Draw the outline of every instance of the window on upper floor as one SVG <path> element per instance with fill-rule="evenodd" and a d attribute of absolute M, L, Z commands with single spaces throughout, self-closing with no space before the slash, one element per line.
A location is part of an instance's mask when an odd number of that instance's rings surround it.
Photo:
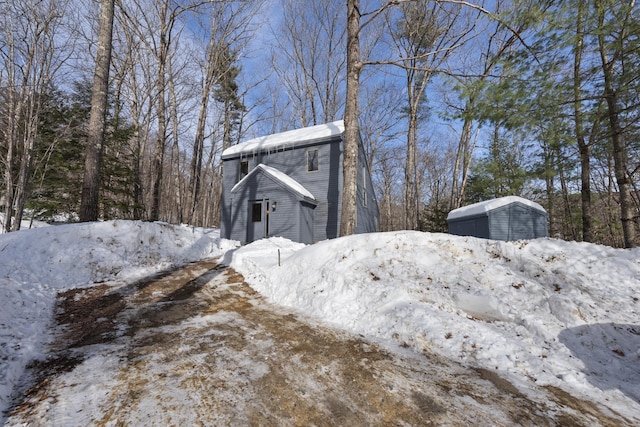
<path fill-rule="evenodd" d="M 307 151 L 307 170 L 308 172 L 315 171 L 319 170 L 319 150 L 317 149 L 311 149 Z"/>
<path fill-rule="evenodd" d="M 239 180 L 240 180 L 246 176 L 248 174 L 249 170 L 249 164 L 248 160 L 242 160 L 240 161 L 239 170 Z"/>

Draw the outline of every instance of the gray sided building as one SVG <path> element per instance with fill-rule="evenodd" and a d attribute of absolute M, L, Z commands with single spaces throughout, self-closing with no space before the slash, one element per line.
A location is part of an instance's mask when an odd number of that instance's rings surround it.
<path fill-rule="evenodd" d="M 294 130 L 252 139 L 226 149 L 222 154 L 223 179 L 221 221 L 221 237 L 240 241 L 244 244 L 266 237 L 279 236 L 307 244 L 339 236 L 343 175 L 342 167 L 344 126 L 342 120 L 331 123 Z M 378 231 L 379 212 L 364 151 L 361 145 L 358 161 L 358 181 L 356 233 Z"/>
<path fill-rule="evenodd" d="M 539 204 L 517 196 L 508 196 L 478 203 L 455 209 L 448 214 L 447 221 L 450 234 L 508 241 L 532 239 L 548 236 L 548 214 Z"/>

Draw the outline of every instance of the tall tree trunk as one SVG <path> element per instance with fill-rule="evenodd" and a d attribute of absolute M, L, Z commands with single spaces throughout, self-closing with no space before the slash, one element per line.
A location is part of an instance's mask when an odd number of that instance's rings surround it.
<path fill-rule="evenodd" d="M 409 125 L 407 135 L 407 155 L 405 167 L 404 188 L 404 207 L 405 211 L 404 218 L 404 228 L 408 230 L 416 230 L 418 226 L 418 212 L 419 208 L 418 204 L 417 163 L 417 110 L 413 104 L 413 100 L 411 100 L 409 119 Z"/>
<path fill-rule="evenodd" d="M 461 208 L 464 190 L 464 183 L 459 183 L 459 176 L 461 172 L 465 175 L 463 171 L 465 169 L 464 165 L 466 164 L 465 160 L 470 147 L 472 119 L 469 117 L 465 117 L 456 154 L 454 166 L 452 187 L 449 205 L 450 210 Z M 467 100 L 465 108 L 467 112 L 471 102 Z"/>
<path fill-rule="evenodd" d="M 549 235 L 553 237 L 556 233 L 555 204 L 555 181 L 554 154 L 549 145 L 548 141 L 544 140 L 542 144 L 543 153 L 544 169 L 545 189 L 547 200 L 547 210 L 549 222 Z"/>
<path fill-rule="evenodd" d="M 209 101 L 213 84 L 215 64 L 213 60 L 215 43 L 215 39 L 212 27 L 212 33 L 208 49 L 206 72 L 205 80 L 201 95 L 200 103 L 200 107 L 191 162 L 191 180 L 190 184 L 191 196 L 191 206 L 189 222 L 193 223 L 196 210 L 199 202 L 202 172 L 203 154 L 206 121 Z"/>
<path fill-rule="evenodd" d="M 37 136 L 38 123 L 40 111 L 40 94 L 34 93 L 29 101 L 29 106 L 26 112 L 24 133 L 23 138 L 22 154 L 20 160 L 20 166 L 18 174 L 18 178 L 15 189 L 14 212 L 15 210 L 15 221 L 12 225 L 12 231 L 16 231 L 20 229 L 26 200 L 32 162 L 33 153 Z"/>
<path fill-rule="evenodd" d="M 172 190 L 175 198 L 172 204 L 174 207 L 172 214 L 171 222 L 183 223 L 183 205 L 182 182 L 180 170 L 179 128 L 178 106 L 177 108 L 178 101 L 175 88 L 174 75 L 172 70 L 171 61 L 167 63 L 169 78 L 169 91 L 171 99 L 171 111 L 172 135 L 173 141 L 171 155 L 171 180 Z"/>
<path fill-rule="evenodd" d="M 599 25 L 598 42 L 604 80 L 604 95 L 607 105 L 607 113 L 613 149 L 614 170 L 620 198 L 621 219 L 624 243 L 625 248 L 635 247 L 637 243 L 634 216 L 634 205 L 631 193 L 631 185 L 627 170 L 628 152 L 623 136 L 619 118 L 618 96 L 615 86 L 614 68 L 616 61 L 620 59 L 623 41 L 626 36 L 626 27 L 624 22 L 616 43 L 616 48 L 611 58 L 608 57 L 603 29 L 605 11 L 602 4 L 597 2 Z M 634 0 L 632 1 L 629 10 L 633 9 Z"/>
<path fill-rule="evenodd" d="M 360 31 L 360 0 L 347 0 L 347 71 L 346 100 L 344 118 L 345 132 L 343 144 L 343 187 L 340 230 L 340 236 L 351 235 L 355 233 L 356 220 L 357 186 L 357 166 L 359 143 L 358 109 L 359 87 L 359 82 L 362 66 L 360 58 L 360 43 L 359 39 Z"/>
<path fill-rule="evenodd" d="M 166 133 L 167 129 L 166 110 L 166 70 L 169 53 L 170 35 L 170 27 L 173 23 L 168 24 L 166 20 L 169 6 L 168 0 L 164 0 L 162 5 L 159 17 L 162 20 L 159 38 L 159 45 L 156 59 L 158 62 L 158 72 L 156 84 L 156 93 L 158 125 L 158 130 L 157 141 L 154 159 L 154 175 L 152 183 L 152 203 L 150 215 L 150 220 L 157 221 L 160 219 L 160 212 L 162 193 L 164 158 L 166 146 Z"/>
<path fill-rule="evenodd" d="M 17 130 L 18 110 L 17 105 L 22 102 L 20 99 L 16 100 L 15 91 L 10 90 L 9 101 L 9 109 L 7 129 L 7 150 L 5 170 L 5 184 L 6 188 L 5 195 L 5 215 L 4 232 L 11 232 L 12 226 L 14 195 L 14 181 L 13 170 L 14 154 L 17 136 Z"/>
<path fill-rule="evenodd" d="M 20 30 L 16 30 L 13 19 L 11 18 L 9 28 L 3 30 L 8 52 L 8 59 L 5 64 L 9 84 L 9 99 L 7 111 L 6 137 L 7 151 L 5 163 L 5 221 L 4 228 L 6 232 L 15 231 L 20 228 L 23 208 L 25 201 L 32 153 L 36 136 L 39 110 L 39 92 L 46 90 L 42 83 L 51 77 L 43 74 L 48 73 L 47 58 L 50 53 L 45 50 L 41 51 L 35 48 L 23 50 L 17 48 Z M 34 34 L 23 35 L 34 46 L 40 46 L 47 30 Z M 37 27 L 41 25 L 46 28 L 47 24 L 39 20 L 37 15 L 25 18 Z M 18 177 L 14 176 L 16 164 L 19 160 Z M 28 27 L 27 32 L 34 29 Z"/>
<path fill-rule="evenodd" d="M 109 72 L 111 60 L 112 36 L 114 16 L 114 0 L 102 0 L 97 52 L 91 103 L 91 108 L 89 121 L 82 194 L 80 210 L 80 221 L 94 221 L 98 219 L 99 209 L 99 187 L 101 162 L 107 106 L 107 100 L 109 77 Z"/>
<path fill-rule="evenodd" d="M 581 86 L 581 78 L 582 56 L 584 47 L 583 18 L 584 20 L 585 1 L 581 0 L 578 4 L 576 27 L 576 41 L 574 47 L 574 79 L 573 83 L 574 101 L 574 118 L 576 139 L 580 155 L 581 175 L 581 197 L 582 219 L 582 240 L 588 242 L 593 242 L 592 215 L 591 209 L 592 205 L 591 199 L 590 162 L 590 145 L 586 142 L 583 121 Z"/>
<path fill-rule="evenodd" d="M 216 77 L 217 68 L 218 62 L 217 57 L 219 53 L 216 47 L 216 28 L 218 24 L 218 16 L 213 12 L 210 27 L 210 37 L 206 55 L 205 77 L 200 98 L 200 107 L 191 162 L 191 179 L 190 183 L 191 205 L 189 223 L 194 223 L 197 208 L 200 202 L 200 193 L 202 182 L 202 170 L 203 162 L 205 133 L 209 101 Z"/>
<path fill-rule="evenodd" d="M 570 200 L 569 189 L 568 190 L 567 179 L 564 170 L 564 164 L 558 143 L 555 148 L 557 151 L 555 158 L 557 159 L 558 177 L 560 181 L 562 198 L 564 207 L 563 236 L 566 240 L 567 237 L 574 241 L 578 240 L 578 234 L 576 226 L 573 219 L 572 204 Z"/>

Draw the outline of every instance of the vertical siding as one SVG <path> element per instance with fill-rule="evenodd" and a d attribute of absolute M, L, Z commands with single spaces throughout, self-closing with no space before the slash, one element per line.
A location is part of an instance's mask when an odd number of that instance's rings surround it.
<path fill-rule="evenodd" d="M 221 232 L 221 237 L 229 239 L 239 240 L 231 235 L 237 235 L 235 223 L 238 221 L 246 221 L 246 215 L 236 211 L 232 212 L 232 199 L 231 190 L 240 180 L 240 165 L 241 161 L 248 161 L 249 172 L 257 165 L 256 159 L 253 155 L 245 156 L 224 160 L 222 165 L 223 169 L 223 178 L 221 208 L 221 222 L 220 226 Z"/>
<path fill-rule="evenodd" d="M 506 206 L 501 208 L 490 211 L 488 214 L 490 228 L 489 233 L 489 238 L 497 240 L 501 240 L 505 241 L 509 240 L 509 233 L 510 229 L 509 224 L 509 211 Z"/>
<path fill-rule="evenodd" d="M 359 144 L 358 169 L 357 214 L 357 222 L 356 233 L 361 233 L 374 232 L 379 230 L 379 210 L 367 161 L 363 146 Z M 365 206 L 365 197 L 367 201 Z"/>
<path fill-rule="evenodd" d="M 266 198 L 277 200 L 278 207 L 270 225 L 272 231 L 279 230 L 282 234 L 278 234 L 297 241 L 308 240 L 313 242 L 338 237 L 340 218 L 343 180 L 342 167 L 342 136 L 337 136 L 331 140 L 320 143 L 295 146 L 284 149 L 273 149 L 268 152 L 243 154 L 241 158 L 223 159 L 223 180 L 222 203 L 221 236 L 245 242 L 246 236 L 248 200 L 254 200 Z M 231 195 L 230 191 L 239 179 L 240 159 L 249 161 L 249 171 L 261 163 L 275 168 L 291 177 L 312 193 L 317 203 L 314 209 L 311 204 L 303 205 L 287 214 L 283 213 L 285 206 L 281 207 L 282 187 L 275 188 L 278 184 L 261 174 L 257 174 L 241 191 Z M 357 233 L 377 231 L 379 222 L 379 212 L 371 177 L 363 148 L 361 145 L 358 162 L 358 204 Z M 318 171 L 307 172 L 307 151 L 311 149 L 317 149 L 319 156 Z M 303 224 L 309 221 L 313 224 L 312 232 L 305 231 Z M 295 237 L 291 237 L 294 224 L 300 226 Z M 368 205 L 363 205 L 366 196 Z"/>
<path fill-rule="evenodd" d="M 547 236 L 547 214 L 520 203 L 512 203 L 489 212 L 491 228 L 490 235 L 492 239 L 509 241 L 533 239 Z"/>
<path fill-rule="evenodd" d="M 340 189 L 339 180 L 342 172 L 340 166 L 341 150 L 340 146 L 341 138 L 337 137 L 328 142 L 311 146 L 302 146 L 282 151 L 274 151 L 257 155 L 255 164 L 261 163 L 276 168 L 294 179 L 312 193 L 318 204 L 314 211 L 313 228 L 313 240 L 317 241 L 337 237 L 338 235 Z M 306 155 L 308 149 L 319 149 L 319 166 L 317 171 L 307 172 Z M 256 166 L 250 163 L 250 167 Z"/>
<path fill-rule="evenodd" d="M 448 229 L 450 234 L 465 236 L 470 236 L 482 238 L 491 238 L 489 227 L 489 220 L 488 215 L 482 215 L 469 218 L 461 218 L 452 220 L 448 222 Z"/>
<path fill-rule="evenodd" d="M 315 206 L 303 201 L 298 204 L 298 208 L 300 212 L 299 229 L 299 239 L 296 240 L 302 243 L 309 244 L 313 243 L 313 219 Z"/>
<path fill-rule="evenodd" d="M 237 191 L 232 194 L 232 210 L 231 239 L 238 240 L 242 243 L 247 243 L 247 230 L 248 222 L 252 219 L 248 218 L 249 205 L 252 201 L 268 199 L 270 204 L 269 223 L 269 236 L 281 236 L 295 241 L 299 241 L 300 231 L 300 213 L 299 206 L 300 202 L 297 196 L 286 189 L 280 183 L 264 173 L 258 173 L 250 177 Z M 273 208 L 273 202 L 277 204 L 274 212 Z"/>
<path fill-rule="evenodd" d="M 230 190 L 235 183 L 235 175 L 232 173 L 235 166 L 237 169 L 238 161 L 234 159 L 227 161 L 223 161 L 222 170 L 222 185 L 221 208 L 221 221 L 220 225 L 221 233 L 221 237 L 231 239 L 232 217 L 231 209 L 232 203 Z"/>
<path fill-rule="evenodd" d="M 455 219 L 448 222 L 449 233 L 457 235 L 470 236 L 508 241 L 531 239 L 547 236 L 548 230 L 547 225 L 548 217 L 546 213 L 520 203 L 513 203 L 490 211 L 485 215 L 480 215 Z"/>

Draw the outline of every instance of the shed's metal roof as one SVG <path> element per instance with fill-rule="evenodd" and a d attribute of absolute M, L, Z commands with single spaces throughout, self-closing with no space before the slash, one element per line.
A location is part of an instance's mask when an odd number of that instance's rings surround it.
<path fill-rule="evenodd" d="M 446 219 L 449 220 L 483 214 L 490 211 L 512 203 L 518 202 L 531 207 L 535 209 L 546 213 L 545 209 L 540 204 L 518 196 L 505 196 L 507 197 L 498 198 L 469 205 L 450 211 Z"/>

